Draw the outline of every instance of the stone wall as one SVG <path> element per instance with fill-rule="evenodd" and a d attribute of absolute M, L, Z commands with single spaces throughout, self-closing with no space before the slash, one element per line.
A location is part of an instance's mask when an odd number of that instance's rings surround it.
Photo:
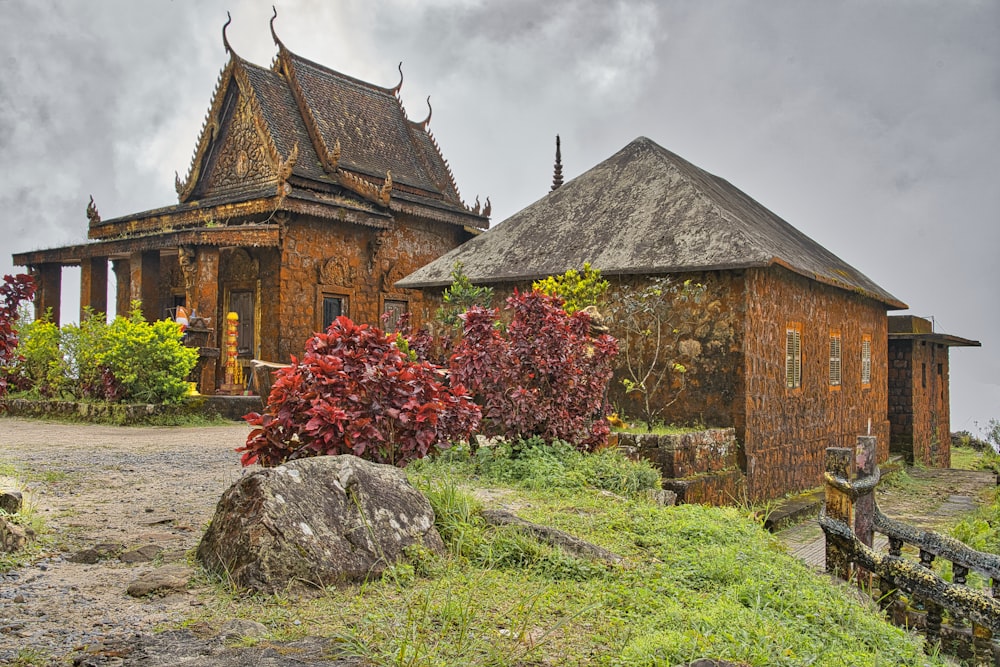
<path fill-rule="evenodd" d="M 950 463 L 950 434 L 949 351 L 946 346 L 932 342 L 907 339 L 889 341 L 888 413 L 891 425 L 890 436 L 890 450 L 901 454 L 909 461 L 937 467 L 948 467 Z"/>
<path fill-rule="evenodd" d="M 743 442 L 750 499 L 756 501 L 779 497 L 786 493 L 815 487 L 821 484 L 826 446 L 851 447 L 859 435 L 867 434 L 870 419 L 872 435 L 878 438 L 877 462 L 884 462 L 888 458 L 887 381 L 887 319 L 885 305 L 868 298 L 810 280 L 778 267 L 746 271 L 745 387 L 744 402 L 747 425 L 738 436 Z M 788 323 L 801 323 L 801 388 L 788 389 L 785 382 L 785 336 Z M 842 344 L 842 382 L 837 390 L 830 386 L 830 332 L 840 331 Z M 868 387 L 861 386 L 861 350 L 863 334 L 871 336 L 871 381 Z"/>
<path fill-rule="evenodd" d="M 745 479 L 738 465 L 739 446 L 734 428 L 724 428 L 669 435 L 634 433 L 615 433 L 619 445 L 630 457 L 647 459 L 662 472 L 662 487 L 677 493 L 678 502 L 729 505 L 744 501 L 746 492 Z"/>
<path fill-rule="evenodd" d="M 322 327 L 322 306 L 324 295 L 344 299 L 346 315 L 357 322 L 378 325 L 388 299 L 404 303 L 415 316 L 416 325 L 422 321 L 425 310 L 421 305 L 423 294 L 418 290 L 399 290 L 394 287 L 395 282 L 458 245 L 471 235 L 461 228 L 399 215 L 388 230 L 302 216 L 293 219 L 287 226 L 280 265 L 278 318 L 280 323 L 276 358 L 267 359 L 286 363 L 292 354 L 299 355 L 307 338 Z"/>

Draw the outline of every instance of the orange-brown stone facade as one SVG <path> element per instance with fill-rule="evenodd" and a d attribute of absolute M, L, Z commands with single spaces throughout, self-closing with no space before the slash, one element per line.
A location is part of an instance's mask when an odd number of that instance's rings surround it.
<path fill-rule="evenodd" d="M 337 223 L 326 219 L 302 217 L 291 220 L 285 230 L 280 262 L 276 265 L 274 286 L 280 298 L 267 305 L 262 316 L 279 322 L 276 354 L 268 359 L 285 362 L 293 355 L 299 356 L 307 338 L 322 327 L 324 297 L 342 299 L 343 313 L 357 322 L 381 326 L 381 315 L 387 308 L 387 302 L 402 304 L 410 311 L 417 325 L 421 324 L 424 310 L 421 306 L 423 295 L 419 290 L 395 290 L 393 283 L 460 244 L 470 236 L 461 227 L 431 223 L 399 215 L 389 230 Z"/>
<path fill-rule="evenodd" d="M 738 434 L 743 445 L 750 498 L 755 501 L 778 497 L 789 492 L 815 487 L 821 484 L 826 447 L 853 447 L 858 435 L 867 435 L 869 427 L 878 440 L 877 462 L 884 462 L 888 456 L 887 386 L 886 382 L 887 320 L 885 305 L 868 298 L 816 282 L 779 268 L 747 270 L 745 330 L 742 337 L 745 426 Z M 791 322 L 801 324 L 801 387 L 788 389 L 786 374 L 786 329 Z M 830 339 L 833 332 L 841 334 L 841 383 L 837 389 L 830 383 Z M 862 386 L 862 342 L 868 336 L 871 341 L 870 384 Z"/>
<path fill-rule="evenodd" d="M 687 337 L 689 349 L 698 352 L 686 358 L 685 389 L 677 396 L 676 386 L 662 389 L 656 400 L 677 400 L 661 415 L 664 423 L 734 428 L 739 444 L 738 465 L 746 477 L 745 491 L 751 502 L 769 499 L 821 485 L 826 447 L 852 447 L 858 435 L 870 433 L 878 438 L 878 462 L 888 458 L 889 424 L 887 418 L 887 319 L 885 305 L 869 298 L 808 279 L 779 267 L 770 268 L 678 274 L 677 280 L 690 279 L 706 286 L 705 296 L 696 307 L 713 311 L 709 320 Z M 790 390 L 786 385 L 786 328 L 789 323 L 801 324 L 801 386 Z M 625 395 L 618 371 L 608 390 L 611 403 L 629 418 L 638 415 L 636 403 Z M 606 311 L 612 312 L 623 291 L 645 285 L 642 277 L 613 278 Z M 835 389 L 830 386 L 830 333 L 840 333 L 841 382 Z M 869 383 L 862 387 L 862 342 L 870 339 L 871 358 Z M 428 291 L 424 306 L 430 314 L 440 303 L 440 290 Z M 495 285 L 497 304 L 510 293 L 511 285 Z"/>
<path fill-rule="evenodd" d="M 888 377 L 888 413 L 891 425 L 890 446 L 891 451 L 902 454 L 908 461 L 936 467 L 949 467 L 950 460 L 949 350 L 947 346 L 930 341 L 904 339 L 888 341 L 889 360 Z"/>

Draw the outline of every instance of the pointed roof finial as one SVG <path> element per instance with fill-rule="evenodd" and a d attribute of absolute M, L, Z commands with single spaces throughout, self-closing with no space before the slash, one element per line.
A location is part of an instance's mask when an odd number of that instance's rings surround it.
<path fill-rule="evenodd" d="M 401 90 L 403 83 L 404 76 L 403 75 L 402 66 L 403 62 L 401 60 L 398 65 L 398 70 L 400 75 L 400 79 L 397 85 L 389 90 L 390 94 L 398 94 Z"/>
<path fill-rule="evenodd" d="M 270 20 L 270 29 L 274 43 L 281 50 L 285 49 L 283 44 L 276 34 L 274 26 L 274 22 L 277 16 L 276 6 L 272 5 L 273 14 Z"/>
<path fill-rule="evenodd" d="M 228 40 L 226 31 L 232 20 L 231 15 L 229 11 L 227 11 L 227 20 L 223 26 L 222 30 L 222 34 L 224 47 L 227 53 L 234 54 L 234 52 Z"/>
<path fill-rule="evenodd" d="M 556 151 L 553 181 L 550 191 L 553 191 L 559 188 L 563 183 L 561 156 L 560 138 L 557 133 L 556 140 Z"/>
<path fill-rule="evenodd" d="M 427 118 L 420 123 L 420 124 L 425 130 L 430 123 L 433 111 L 430 101 L 430 97 L 428 94 L 426 101 L 428 108 L 428 113 Z"/>

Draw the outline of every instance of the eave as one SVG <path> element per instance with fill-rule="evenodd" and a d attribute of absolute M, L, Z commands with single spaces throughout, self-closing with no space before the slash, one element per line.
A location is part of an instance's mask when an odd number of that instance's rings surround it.
<path fill-rule="evenodd" d="M 30 266 L 48 263 L 64 265 L 76 265 L 83 259 L 102 257 L 123 257 L 135 252 L 155 250 L 173 249 L 183 245 L 226 247 L 278 247 L 280 243 L 280 226 L 276 224 L 250 224 L 239 226 L 183 230 L 97 241 L 57 248 L 13 254 L 13 264 L 20 266 Z"/>

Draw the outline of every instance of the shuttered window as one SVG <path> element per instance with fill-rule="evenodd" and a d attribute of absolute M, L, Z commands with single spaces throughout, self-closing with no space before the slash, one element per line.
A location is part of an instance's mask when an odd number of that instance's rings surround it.
<path fill-rule="evenodd" d="M 801 387 L 801 372 L 802 368 L 801 359 L 801 345 L 802 327 L 800 323 L 789 323 L 786 328 L 786 367 L 785 371 L 786 381 L 786 388 L 793 389 L 797 389 Z"/>
<path fill-rule="evenodd" d="M 861 383 L 863 388 L 870 388 L 871 384 L 872 358 L 872 338 L 870 334 L 866 334 L 862 336 L 861 359 Z"/>
<path fill-rule="evenodd" d="M 831 389 L 839 389 L 842 382 L 842 339 L 839 331 L 831 331 L 829 349 L 830 353 L 829 358 L 829 382 Z"/>

